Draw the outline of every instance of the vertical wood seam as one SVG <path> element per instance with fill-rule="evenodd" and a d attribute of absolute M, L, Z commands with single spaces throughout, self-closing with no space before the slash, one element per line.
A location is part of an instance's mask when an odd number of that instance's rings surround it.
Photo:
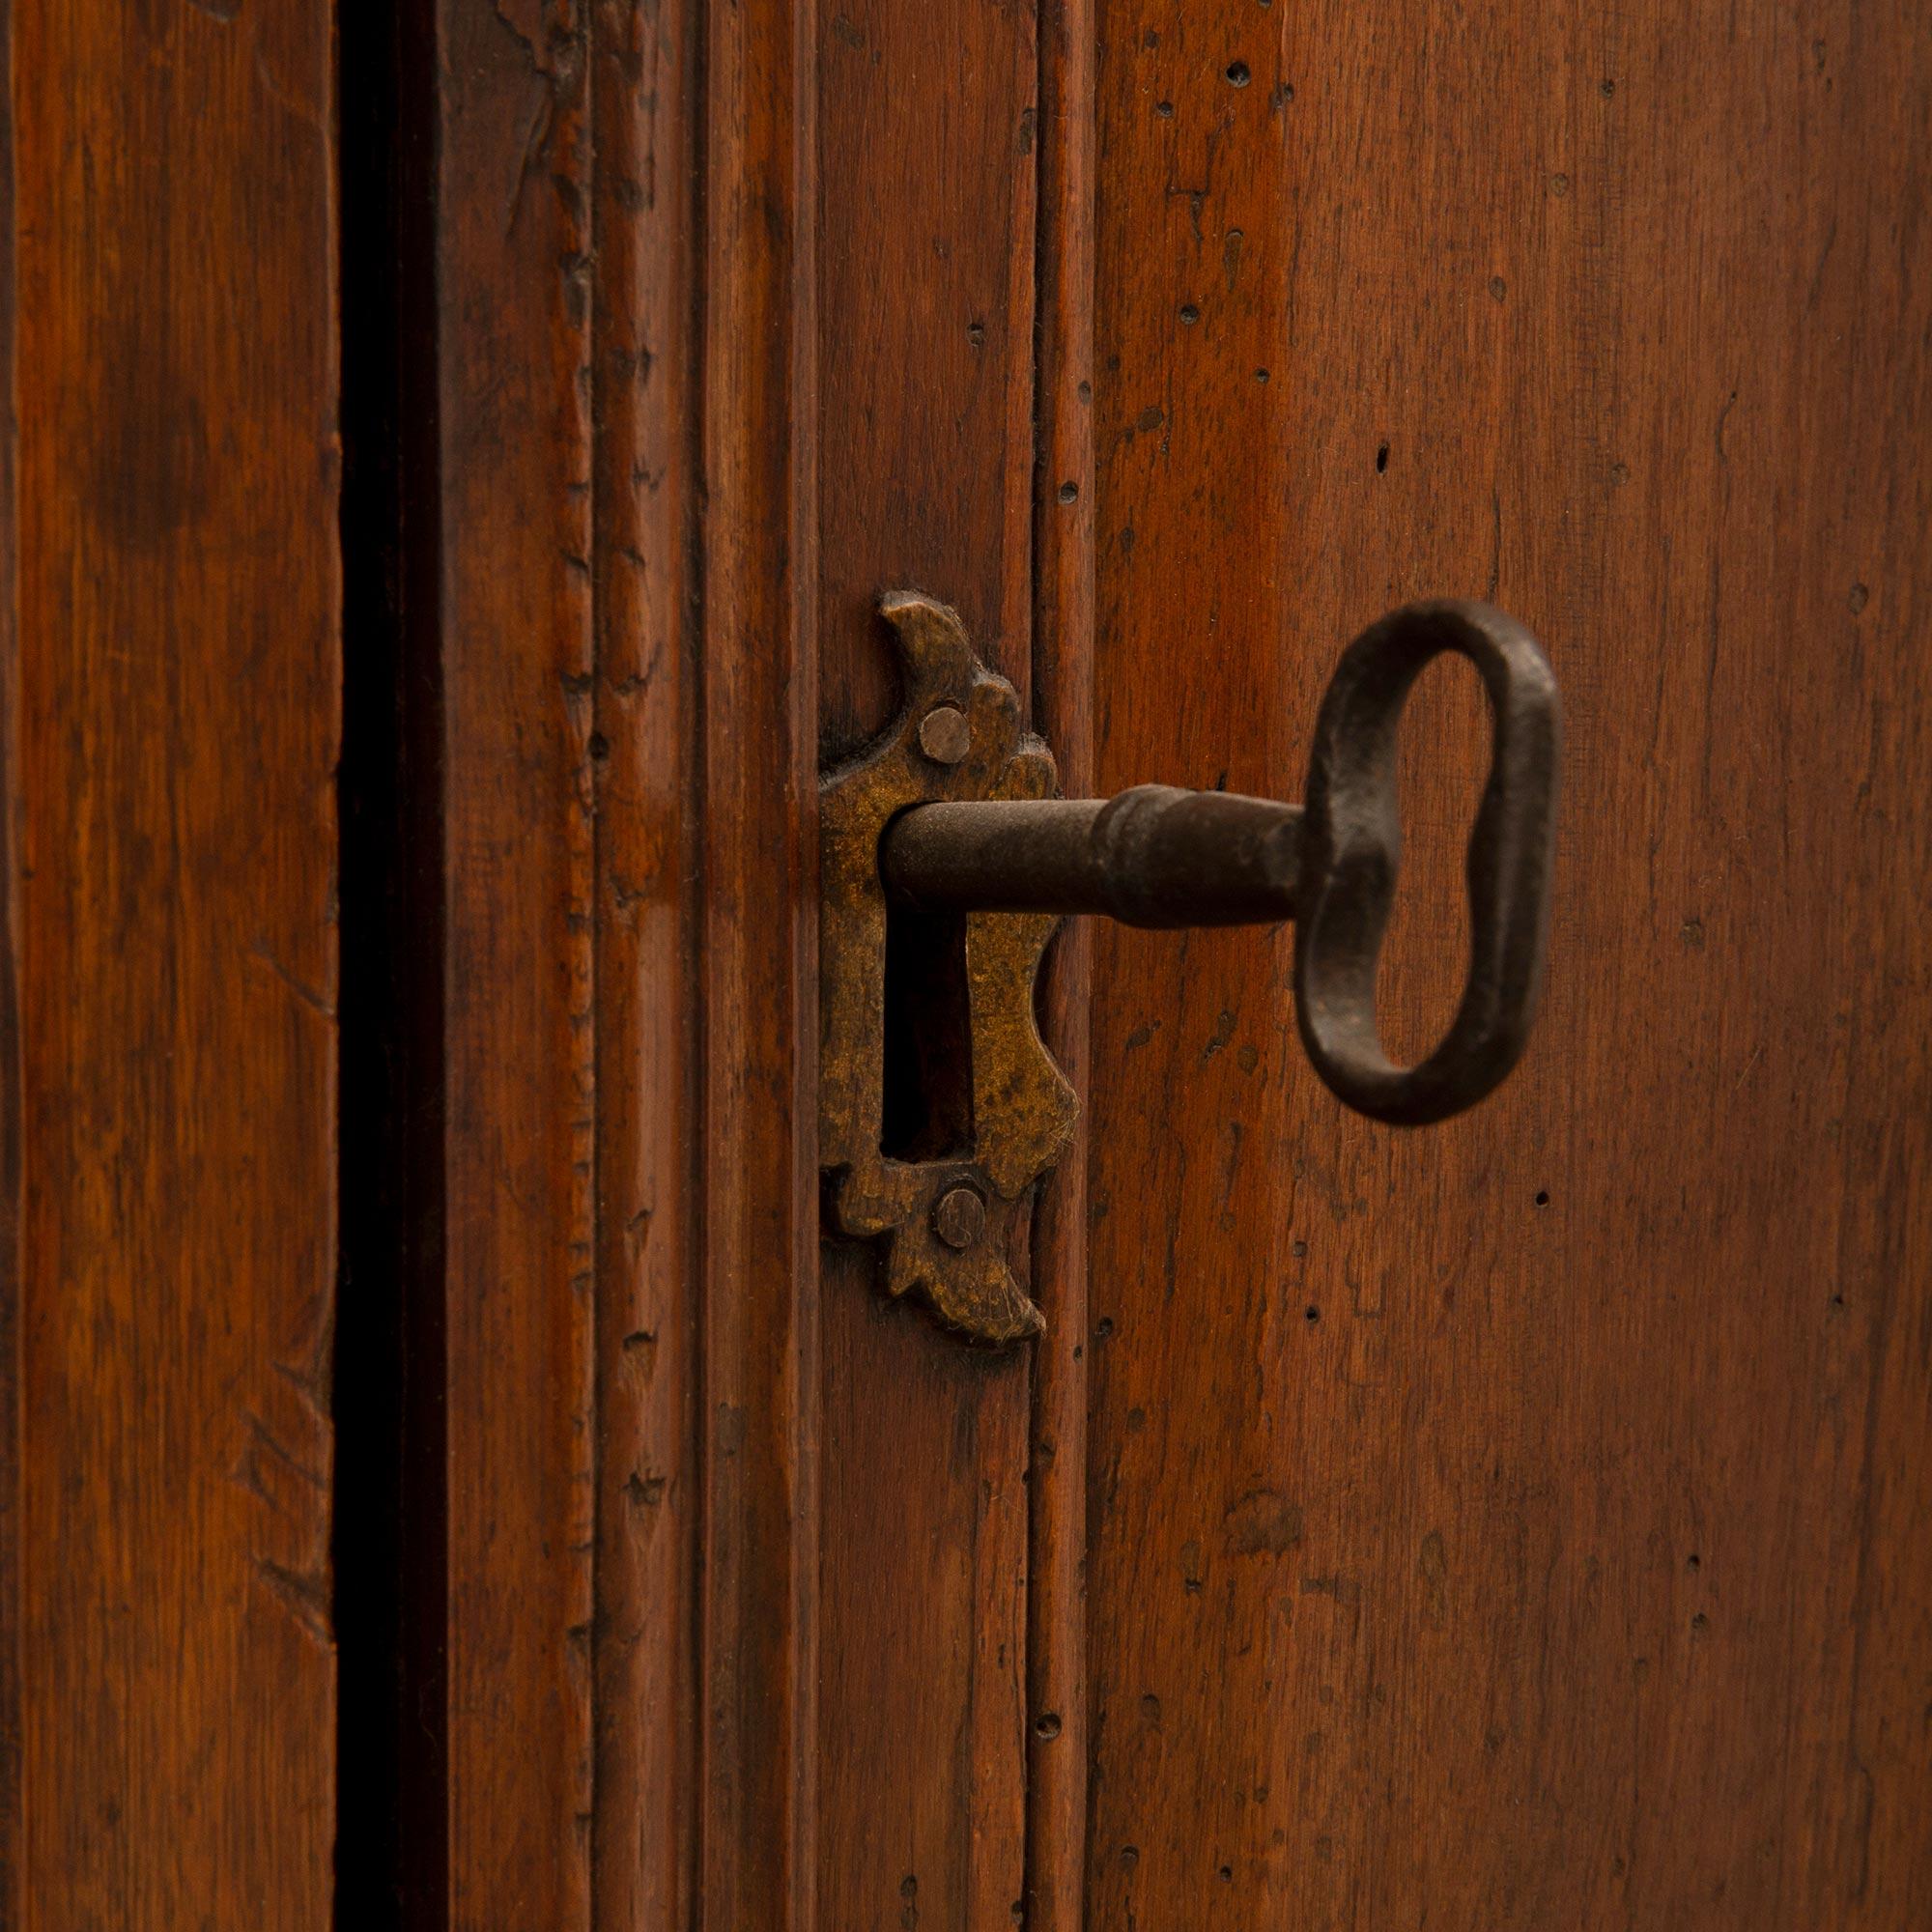
<path fill-rule="evenodd" d="M 443 340 L 441 493 L 445 917 L 446 1303 L 449 1665 L 445 1684 L 453 1919 L 471 1927 L 507 1910 L 563 1932 L 590 1918 L 589 1785 L 592 1740 L 594 1270 L 590 1258 L 594 1082 L 591 914 L 594 807 L 589 719 L 594 631 L 585 478 L 595 443 L 584 384 L 592 281 L 584 204 L 590 174 L 586 17 L 577 9 L 440 0 L 436 236 Z"/>
<path fill-rule="evenodd" d="M 602 762 L 609 757 L 604 691 L 608 608 L 606 538 L 608 494 L 602 487 L 607 401 L 603 368 L 607 340 L 601 183 L 602 151 L 599 11 L 586 0 L 581 17 L 585 159 L 582 194 L 587 298 L 583 326 L 583 370 L 588 449 L 583 477 L 589 577 L 587 736 L 583 783 L 589 802 L 587 894 L 583 1001 L 590 1091 L 584 1102 L 588 1188 L 585 1260 L 589 1303 L 583 1382 L 589 1489 L 588 1611 L 585 1655 L 587 1719 L 582 1793 L 586 1877 L 584 1916 L 587 1932 L 593 1932 L 601 1918 L 600 1832 L 603 1820 L 600 1690 L 607 1633 L 605 1616 L 605 1539 L 610 1527 L 604 1501 L 607 1424 L 603 1345 L 607 1303 L 614 1289 L 604 1267 L 605 1133 L 604 1128 L 606 1030 L 603 1010 L 604 875 L 608 856 Z"/>
<path fill-rule="evenodd" d="M 820 1382 L 817 1054 L 818 1050 L 817 837 L 819 685 L 818 313 L 817 209 L 819 203 L 817 0 L 793 0 L 791 58 L 795 84 L 792 167 L 797 242 L 793 266 L 792 414 L 794 442 L 790 514 L 791 618 L 796 637 L 790 712 L 795 846 L 790 882 L 802 914 L 795 941 L 792 1053 L 792 1279 L 798 1284 L 795 1362 L 799 1463 L 793 1519 L 802 1545 L 793 1574 L 798 1639 L 794 1806 L 800 1829 L 793 1902 L 794 1932 L 817 1932 L 818 1625 Z"/>
<path fill-rule="evenodd" d="M 705 802 L 708 797 L 704 664 L 707 580 L 705 351 L 708 311 L 706 250 L 709 228 L 709 0 L 683 0 L 686 56 L 683 96 L 688 124 L 690 177 L 685 190 L 688 250 L 680 269 L 690 288 L 681 313 L 684 361 L 689 386 L 681 443 L 689 483 L 683 531 L 685 576 L 682 590 L 684 797 L 678 854 L 690 914 L 684 924 L 684 966 L 692 1036 L 683 1071 L 690 1136 L 681 1172 L 690 1205 L 682 1234 L 687 1374 L 682 1436 L 691 1467 L 693 1499 L 684 1532 L 689 1593 L 680 1610 L 687 1678 L 680 1702 L 688 1733 L 678 1761 L 682 1782 L 677 1925 L 698 1932 L 703 1920 L 706 1747 L 706 1522 L 709 1493 L 709 1452 L 705 1420 L 708 1325 L 706 1320 L 706 1071 L 709 1062 L 709 990 L 704 974 Z"/>
<path fill-rule="evenodd" d="M 815 1020 L 816 671 L 812 639 L 810 397 L 814 385 L 810 214 L 813 202 L 811 0 L 720 1 L 709 9 L 705 67 L 703 420 L 702 929 L 703 1387 L 703 1754 L 700 1913 L 706 1925 L 809 1932 L 814 1908 L 812 1722 L 816 1509 L 811 1410 L 816 1321 Z"/>
<path fill-rule="evenodd" d="M 1074 797 L 1093 790 L 1094 477 L 1092 413 L 1095 23 L 1091 0 L 1039 0 L 1037 105 L 1039 181 L 1037 200 L 1036 414 L 1041 445 L 1034 472 L 1034 715 L 1059 758 L 1062 790 Z M 1037 1932 L 1075 1932 L 1084 1922 L 1089 1719 L 1084 1589 L 1087 1435 L 1087 1128 L 1084 1112 L 1072 1144 L 1044 1187 L 1037 1218 L 1036 1274 L 1048 1323 L 1035 1356 L 1031 1421 L 1027 1672 L 1029 1713 L 1026 1869 L 1028 1922 Z M 1048 961 L 1042 1005 L 1047 1041 L 1084 1101 L 1090 1086 L 1089 993 L 1093 948 L 1085 921 L 1063 925 Z"/>
<path fill-rule="evenodd" d="M 13 99 L 13 13 L 11 0 L 0 0 L 0 1923 L 17 1927 L 25 1916 L 20 1865 L 20 1650 L 22 1624 L 18 1565 L 21 1471 L 19 1321 L 23 1277 L 19 1245 L 24 1171 L 18 890 L 19 704 L 16 462 L 17 419 L 14 138 Z"/>

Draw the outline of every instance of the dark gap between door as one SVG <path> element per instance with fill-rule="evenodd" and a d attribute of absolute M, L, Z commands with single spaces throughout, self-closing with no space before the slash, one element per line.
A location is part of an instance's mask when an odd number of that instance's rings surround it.
<path fill-rule="evenodd" d="M 339 1279 L 332 1406 L 335 1435 L 334 1613 L 339 1676 L 335 1924 L 339 1932 L 440 1931 L 448 1922 L 444 1626 L 446 1594 L 442 1305 L 443 872 L 441 847 L 439 442 L 433 217 L 436 76 L 434 13 L 427 0 L 343 7 L 338 23 L 338 86 L 344 673 L 340 769 Z"/>
<path fill-rule="evenodd" d="M 972 1153 L 974 1129 L 965 915 L 890 905 L 888 912 L 884 974 L 883 1071 L 880 1151 L 888 1157 L 912 1162 L 951 1159 Z"/>

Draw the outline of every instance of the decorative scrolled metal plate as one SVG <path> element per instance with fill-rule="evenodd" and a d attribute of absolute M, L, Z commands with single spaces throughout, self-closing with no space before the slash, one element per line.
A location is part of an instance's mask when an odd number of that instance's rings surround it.
<path fill-rule="evenodd" d="M 1051 914 L 971 913 L 964 920 L 975 1131 L 971 1153 L 927 1161 L 895 1160 L 881 1151 L 887 907 L 878 866 L 881 835 L 895 815 L 911 806 L 937 801 L 1047 798 L 1056 792 L 1056 765 L 1041 741 L 1021 729 L 1013 687 L 980 665 L 954 611 L 918 593 L 894 593 L 880 607 L 895 634 L 904 666 L 907 702 L 886 736 L 822 781 L 820 809 L 821 930 L 820 1151 L 830 1215 L 840 1233 L 885 1241 L 884 1286 L 894 1297 L 918 1290 L 944 1322 L 973 1337 L 999 1344 L 1039 1332 L 1042 1317 L 1008 1264 L 1010 1236 L 1040 1178 L 1065 1151 L 1077 1112 L 1076 1098 L 1040 1039 L 1033 1012 L 1038 961 L 1057 922 Z"/>

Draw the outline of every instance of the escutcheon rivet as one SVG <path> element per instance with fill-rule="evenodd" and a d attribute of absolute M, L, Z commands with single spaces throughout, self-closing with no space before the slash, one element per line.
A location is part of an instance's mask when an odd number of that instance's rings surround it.
<path fill-rule="evenodd" d="M 973 1188 L 962 1185 L 949 1190 L 936 1205 L 933 1216 L 934 1232 L 949 1247 L 962 1251 L 971 1247 L 984 1231 L 985 1209 L 983 1200 Z"/>
<path fill-rule="evenodd" d="M 917 733 L 922 753 L 933 762 L 950 766 L 962 762 L 971 751 L 972 735 L 971 724 L 964 711 L 951 703 L 942 703 L 933 707 L 921 722 Z"/>

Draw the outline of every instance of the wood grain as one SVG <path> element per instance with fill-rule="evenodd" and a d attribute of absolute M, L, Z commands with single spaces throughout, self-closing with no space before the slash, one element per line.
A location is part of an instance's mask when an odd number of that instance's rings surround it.
<path fill-rule="evenodd" d="M 812 74 L 814 8 L 798 0 L 714 0 L 706 11 L 702 697 L 700 1179 L 703 1226 L 698 1286 L 703 1327 L 700 1877 L 704 1922 L 750 1928 L 810 1928 L 816 1889 L 818 1559 L 816 1055 L 816 442 L 810 434 L 818 368 L 812 209 L 818 164 Z"/>
<path fill-rule="evenodd" d="M 21 1672 L 20 1618 L 23 1605 L 19 1528 L 21 1231 L 23 1202 L 21 985 L 18 825 L 22 808 L 17 725 L 20 713 L 17 540 L 0 546 L 0 1436 L 9 1460 L 0 1476 L 0 1901 L 11 1922 L 21 1918 L 20 1809 Z M 15 142 L 13 104 L 14 34 L 9 16 L 0 19 L 0 383 L 9 398 L 15 394 L 17 340 Z M 17 536 L 17 425 L 11 422 L 0 438 L 0 528 Z"/>
<path fill-rule="evenodd" d="M 813 1903 L 816 1301 L 813 522 L 812 365 L 810 9 L 789 4 L 502 8 L 446 0 L 440 11 L 438 227 L 446 1027 L 447 1765 L 451 1918 L 456 1924 L 810 1926 Z"/>
<path fill-rule="evenodd" d="M 1298 1060 L 1287 1008 L 1288 935 L 1102 936 L 1094 969 L 1092 1661 L 1095 1770 L 1088 1872 L 1093 1923 L 1904 1926 L 1932 1899 L 1922 1689 L 1932 1657 L 1923 1514 L 1932 1480 L 1924 1330 L 1932 1258 L 1924 785 L 1932 684 L 1924 655 L 1932 268 L 1911 140 L 1932 101 L 1926 43 L 1903 6 L 1687 16 L 1641 5 L 1492 12 L 1103 0 L 1097 392 L 1101 778 L 1294 787 L 1318 691 L 1341 643 L 1385 606 L 1423 592 L 1490 595 L 1545 637 L 1566 689 L 1570 746 L 1549 996 L 1525 1065 L 1493 1101 L 1453 1125 L 1404 1137 L 1343 1117 Z M 1434 676 L 1419 696 L 1405 780 L 1416 871 L 1385 980 L 1397 1036 L 1413 1048 L 1445 1009 L 1458 961 L 1454 859 L 1482 756 L 1467 689 Z"/>
<path fill-rule="evenodd" d="M 590 1921 L 595 1486 L 595 1116 L 592 546 L 587 58 L 583 15 L 525 1 L 440 0 L 437 210 L 442 749 L 444 1347 L 448 1650 L 444 1694 L 451 1925 L 578 1927 Z"/>
<path fill-rule="evenodd" d="M 446 1007 L 447 1777 L 453 1918 L 644 1925 L 695 1912 L 723 1926 L 1007 1921 L 1023 1890 L 1028 1359 L 972 1352 L 877 1296 L 869 1253 L 834 1250 L 820 1305 L 815 1123 L 816 768 L 883 720 L 891 690 L 878 593 L 919 583 L 961 605 L 985 653 L 1025 688 L 1031 667 L 1036 102 L 1039 57 L 1027 11 L 939 14 L 893 1 L 829 13 L 797 0 L 576 13 L 445 5 L 441 8 L 438 232 Z M 1078 1454 L 1062 1473 L 1058 1572 L 1077 1576 Z M 1063 682 L 1069 732 L 1081 704 L 1073 649 L 1057 642 L 1041 661 Z M 927 80 L 955 76 L 936 119 Z"/>
<path fill-rule="evenodd" d="M 1093 355 L 1096 140 L 1094 19 L 1090 0 L 1052 0 L 1040 9 L 1036 384 L 1034 718 L 1058 757 L 1062 793 L 1075 797 L 1093 794 L 1094 546 Z M 1085 1121 L 1041 1193 L 1034 1230 L 1035 1281 L 1048 1322 L 1035 1350 L 1029 1463 L 1027 1924 L 1036 1932 L 1075 1932 L 1083 1924 L 1089 1751 L 1086 1666 L 1088 1214 Z M 1091 921 L 1064 924 L 1044 966 L 1039 1005 L 1044 1037 L 1078 1095 L 1090 1090 Z"/>
<path fill-rule="evenodd" d="M 0 997 L 0 1381 L 6 1384 L 4 1631 L 8 1775 L 0 1788 L 0 1918 L 16 1927 L 327 1924 L 334 1815 L 334 1683 L 328 1571 L 335 1082 L 334 785 L 340 657 L 331 11 L 315 0 L 264 10 L 59 3 L 7 11 L 11 77 L 4 670 L 7 918 Z"/>
<path fill-rule="evenodd" d="M 597 744 L 595 953 L 597 1498 L 593 1914 L 598 1925 L 639 1929 L 696 1921 L 696 1597 L 701 1468 L 696 1447 L 701 1332 L 696 1278 L 702 1223 L 699 1066 L 698 726 L 702 663 L 697 631 L 696 426 L 701 357 L 696 340 L 696 80 L 701 23 L 690 6 L 646 10 L 609 0 L 590 14 L 591 96 L 596 156 L 592 181 L 593 587 L 597 668 L 590 696 Z"/>

